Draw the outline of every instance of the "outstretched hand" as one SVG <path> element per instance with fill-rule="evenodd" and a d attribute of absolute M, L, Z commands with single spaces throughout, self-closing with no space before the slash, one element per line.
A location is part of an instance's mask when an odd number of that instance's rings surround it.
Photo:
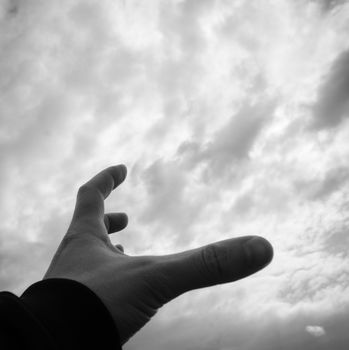
<path fill-rule="evenodd" d="M 220 241 L 198 248 L 174 254 L 159 256 L 131 256 L 124 254 L 122 246 L 112 244 L 108 234 L 119 231 L 127 226 L 128 220 L 126 213 L 104 213 L 104 201 L 114 189 L 126 179 L 127 169 L 123 164 L 106 168 L 79 188 L 74 214 L 68 230 L 52 260 L 44 278 L 66 278 L 75 280 L 87 286 L 99 296 L 110 312 L 119 331 L 122 345 L 141 328 L 145 325 L 161 306 L 180 295 L 191 290 L 234 281 L 249 276 L 269 264 L 273 256 L 273 248 L 266 239 L 256 236 L 247 236 Z"/>

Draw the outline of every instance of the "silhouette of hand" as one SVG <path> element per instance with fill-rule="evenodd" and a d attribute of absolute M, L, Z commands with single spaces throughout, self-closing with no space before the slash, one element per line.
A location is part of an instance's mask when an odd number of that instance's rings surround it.
<path fill-rule="evenodd" d="M 159 256 L 129 256 L 124 254 L 122 246 L 112 244 L 108 234 L 119 231 L 127 226 L 128 219 L 125 213 L 114 213 L 104 214 L 104 201 L 114 189 L 124 181 L 127 171 L 125 165 L 116 165 L 103 170 L 79 188 L 74 214 L 68 230 L 52 260 L 44 278 L 66 278 L 78 281 L 88 287 L 100 297 L 110 312 L 119 331 L 122 345 L 141 328 L 146 324 L 161 306 L 187 291 L 233 281 L 249 276 L 266 266 L 273 258 L 273 249 L 268 241 L 258 236 L 248 236 L 224 240 L 198 248 L 174 254 Z"/>

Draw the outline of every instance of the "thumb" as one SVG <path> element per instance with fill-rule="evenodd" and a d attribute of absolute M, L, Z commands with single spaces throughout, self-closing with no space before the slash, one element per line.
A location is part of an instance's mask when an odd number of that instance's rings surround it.
<path fill-rule="evenodd" d="M 213 243 L 206 246 L 175 254 L 162 256 L 162 263 L 163 271 L 167 281 L 167 286 L 166 290 L 170 300 L 190 290 L 201 288 L 234 281 L 248 276 L 258 271 L 263 268 L 271 262 L 273 255 L 273 249 L 270 243 L 264 238 L 257 236 L 246 236 L 242 237 L 229 239 Z"/>

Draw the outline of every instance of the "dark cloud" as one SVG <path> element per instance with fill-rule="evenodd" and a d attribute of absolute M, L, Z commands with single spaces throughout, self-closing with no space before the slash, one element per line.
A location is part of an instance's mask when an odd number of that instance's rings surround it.
<path fill-rule="evenodd" d="M 331 194 L 336 192 L 342 189 L 348 181 L 349 177 L 349 168 L 344 166 L 340 166 L 331 169 L 327 171 L 322 179 L 308 180 L 302 180 L 294 182 L 294 186 L 297 191 L 303 194 L 310 200 L 322 201 L 327 199 Z"/>
<path fill-rule="evenodd" d="M 235 159 L 241 159 L 247 157 L 248 153 L 256 138 L 266 119 L 270 118 L 270 114 L 265 112 L 263 108 L 247 105 L 238 112 L 237 114 L 230 118 L 229 122 L 220 129 L 215 135 L 213 141 L 208 144 L 203 152 L 205 158 L 209 159 L 212 163 L 217 163 L 217 166 L 221 168 Z"/>
<path fill-rule="evenodd" d="M 162 238 L 166 235 L 169 241 L 173 241 L 178 247 L 189 242 L 194 238 L 192 234 L 188 234 L 191 226 L 195 223 L 195 219 L 204 207 L 202 202 L 192 201 L 185 192 L 187 185 L 187 180 L 189 173 L 182 169 L 176 161 L 167 161 L 162 159 L 158 159 L 143 171 L 141 178 L 145 185 L 147 190 L 148 197 L 146 205 L 139 219 L 142 224 L 149 224 L 156 225 L 159 229 L 155 230 L 153 239 L 155 240 L 158 233 Z"/>
<path fill-rule="evenodd" d="M 0 280 L 1 290 L 8 290 L 18 294 L 31 284 L 43 278 L 45 268 L 48 268 L 49 260 L 47 244 L 39 242 L 33 242 L 23 239 L 19 239 L 14 241 L 5 243 L 3 242 L 0 246 L 1 251 L 0 260 Z"/>
<path fill-rule="evenodd" d="M 68 227 L 71 214 L 62 213 L 59 209 L 51 209 L 46 217 L 41 217 L 41 222 L 36 232 L 37 238 L 33 240 L 27 238 L 26 235 L 31 223 L 31 215 L 22 215 L 20 220 L 20 225 L 13 225 L 13 228 L 7 230 L 6 235 L 0 236 L 0 284 L 2 290 L 8 290 L 20 294 L 31 284 L 41 279 L 46 271 L 55 252 Z M 18 233 L 23 229 L 23 234 Z"/>
<path fill-rule="evenodd" d="M 212 140 L 201 146 L 196 141 L 187 141 L 181 144 L 177 151 L 177 155 L 184 157 L 183 162 L 194 166 L 201 162 L 205 162 L 207 166 L 206 177 L 210 178 L 218 173 L 222 175 L 233 168 L 236 163 L 245 160 L 249 158 L 249 153 L 264 126 L 271 121 L 275 107 L 275 102 L 266 102 L 253 104 L 247 103 L 235 114 L 229 119 L 227 123 L 214 133 Z"/>
<path fill-rule="evenodd" d="M 7 20 L 11 19 L 17 15 L 19 11 L 21 4 L 24 1 L 20 0 L 4 0 L 0 2 L 0 20 L 3 19 Z"/>
<path fill-rule="evenodd" d="M 349 50 L 341 53 L 333 63 L 323 83 L 319 88 L 317 100 L 313 107 L 313 113 L 314 119 L 311 125 L 310 124 L 311 129 L 320 129 L 333 128 L 339 125 L 342 121 L 344 119 L 349 117 Z"/>
<path fill-rule="evenodd" d="M 312 2 L 319 4 L 324 11 L 326 12 L 331 11 L 339 6 L 340 6 L 346 3 L 347 0 L 312 0 Z"/>
<path fill-rule="evenodd" d="M 342 223 L 341 227 L 336 228 L 328 231 L 324 237 L 323 250 L 331 254 L 341 254 L 348 258 L 349 252 L 348 253 L 349 239 L 349 224 Z"/>
<path fill-rule="evenodd" d="M 312 195 L 312 199 L 317 200 L 321 200 L 327 197 L 331 194 L 341 189 L 345 185 L 349 178 L 349 168 L 345 167 L 340 167 L 329 170 L 323 181 L 320 185 L 315 191 Z"/>

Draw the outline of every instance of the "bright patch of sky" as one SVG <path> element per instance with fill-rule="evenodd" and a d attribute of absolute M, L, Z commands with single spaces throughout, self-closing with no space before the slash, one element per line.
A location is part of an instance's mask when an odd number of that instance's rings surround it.
<path fill-rule="evenodd" d="M 78 187 L 99 171 L 111 165 L 122 163 L 128 166 L 128 178 L 106 202 L 106 211 L 126 211 L 129 216 L 129 227 L 113 236 L 113 243 L 122 243 L 127 254 L 165 254 L 189 249 L 235 236 L 254 234 L 266 237 L 274 245 L 275 259 L 266 269 L 245 280 L 186 293 L 161 309 L 152 321 L 124 346 L 125 350 L 141 349 L 345 349 L 348 343 L 349 305 L 349 264 L 347 250 L 349 239 L 349 142 L 349 7 L 346 1 L 305 0 L 233 1 L 227 0 L 135 1 L 1 0 L 0 5 L 0 189 L 0 281 L 2 289 L 20 293 L 30 284 L 41 279 L 70 222 Z"/>
<path fill-rule="evenodd" d="M 315 337 L 320 337 L 325 335 L 326 333 L 324 329 L 320 326 L 310 326 L 310 325 L 306 327 L 306 331 Z"/>

